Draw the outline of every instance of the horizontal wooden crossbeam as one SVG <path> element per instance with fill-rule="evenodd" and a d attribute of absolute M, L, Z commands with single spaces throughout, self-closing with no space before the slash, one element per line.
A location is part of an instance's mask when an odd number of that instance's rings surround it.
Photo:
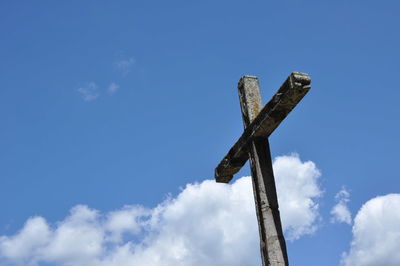
<path fill-rule="evenodd" d="M 270 135 L 291 111 L 300 101 L 310 89 L 311 80 L 308 74 L 296 72 L 292 72 L 273 97 L 263 108 L 258 115 L 245 130 L 242 135 L 215 169 L 215 178 L 217 182 L 228 183 L 233 177 L 233 175 L 239 171 L 249 158 L 248 147 L 252 140 L 259 137 L 269 137 Z"/>

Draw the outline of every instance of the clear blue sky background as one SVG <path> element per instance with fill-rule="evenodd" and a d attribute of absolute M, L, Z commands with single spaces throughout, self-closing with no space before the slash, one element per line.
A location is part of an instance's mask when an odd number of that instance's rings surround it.
<path fill-rule="evenodd" d="M 1 1 L 0 6 L 0 185 L 0 234 L 14 234 L 31 215 L 42 215 L 52 222 L 63 219 L 73 205 L 82 204 L 104 211 L 114 210 L 126 204 L 136 203 L 151 207 L 162 201 L 168 193 L 177 194 L 186 183 L 213 178 L 213 169 L 243 131 L 236 87 L 241 75 L 250 74 L 259 77 L 265 103 L 292 71 L 306 72 L 312 76 L 312 90 L 270 138 L 273 156 L 298 152 L 303 160 L 313 160 L 322 172 L 321 184 L 325 191 L 320 203 L 323 221 L 317 233 L 289 244 L 289 256 L 294 265 L 338 265 L 341 252 L 348 250 L 352 227 L 343 224 L 329 225 L 329 212 L 334 203 L 334 196 L 344 184 L 351 193 L 350 210 L 355 214 L 364 202 L 375 196 L 399 191 L 398 154 L 400 149 L 399 102 L 400 21 L 398 1 L 316 1 L 312 0 L 294 1 L 204 1 Z M 97 83 L 99 98 L 85 102 L 78 90 L 90 82 Z M 115 64 L 131 58 L 135 61 L 125 72 Z M 113 82 L 121 87 L 113 94 L 107 93 L 107 87 Z M 250 174 L 246 166 L 238 176 Z"/>

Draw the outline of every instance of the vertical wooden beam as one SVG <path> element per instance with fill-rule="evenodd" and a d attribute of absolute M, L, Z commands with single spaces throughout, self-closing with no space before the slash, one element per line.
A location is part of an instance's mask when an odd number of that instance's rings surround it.
<path fill-rule="evenodd" d="M 249 154 L 252 177 L 253 190 L 255 201 L 257 218 L 259 227 L 261 256 L 263 265 L 268 266 L 284 266 L 288 265 L 288 260 L 285 242 L 281 224 L 273 170 L 268 138 L 262 137 L 258 137 L 251 142 Z M 244 126 L 245 128 L 255 119 L 262 108 L 262 104 L 259 86 L 257 77 L 251 76 L 243 76 L 240 80 L 238 86 L 240 102 Z"/>

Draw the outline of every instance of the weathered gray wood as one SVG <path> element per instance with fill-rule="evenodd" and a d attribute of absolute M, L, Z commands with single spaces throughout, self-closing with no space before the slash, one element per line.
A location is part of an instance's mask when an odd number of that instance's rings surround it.
<path fill-rule="evenodd" d="M 305 95 L 309 91 L 311 79 L 307 74 L 303 73 L 293 72 L 287 79 L 269 102 L 259 111 L 261 107 L 261 102 L 258 106 L 254 106 L 259 113 L 246 128 L 242 135 L 215 169 L 215 178 L 217 182 L 227 183 L 232 179 L 233 175 L 239 171 L 249 158 L 249 154 L 250 144 L 252 140 L 258 137 L 268 137 L 283 120 Z"/>
<path fill-rule="evenodd" d="M 285 242 L 281 224 L 274 178 L 268 139 L 267 137 L 255 137 L 250 142 L 250 146 L 249 153 L 253 187 L 260 239 L 260 249 L 262 257 L 262 263 L 266 266 L 284 266 L 288 265 L 288 260 Z M 243 76 L 240 81 L 238 87 L 244 127 L 247 128 L 260 112 L 262 105 L 257 77 L 247 76 Z"/>

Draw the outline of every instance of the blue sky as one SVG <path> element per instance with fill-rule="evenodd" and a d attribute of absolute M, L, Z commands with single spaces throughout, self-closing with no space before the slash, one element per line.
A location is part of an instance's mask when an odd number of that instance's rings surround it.
<path fill-rule="evenodd" d="M 259 76 L 264 104 L 292 71 L 308 72 L 312 78 L 312 90 L 271 136 L 270 140 L 273 157 L 297 153 L 302 162 L 312 161 L 322 174 L 315 181 L 321 193 L 313 198 L 319 209 L 312 224 L 316 229 L 287 244 L 291 265 L 339 265 L 342 252 L 349 252 L 351 240 L 357 240 L 351 229 L 358 224 L 332 223 L 331 209 L 338 201 L 334 197 L 343 187 L 351 195 L 344 202 L 354 218 L 364 204 L 377 196 L 399 193 L 398 157 L 400 132 L 398 99 L 400 95 L 398 83 L 400 52 L 398 1 L 205 1 L 75 1 L 61 2 L 3 1 L 0 5 L 0 32 L 3 37 L 0 43 L 0 236 L 11 238 L 18 233 L 30 217 L 39 216 L 54 226 L 68 217 L 70 208 L 84 205 L 103 213 L 109 213 L 129 205 L 138 205 L 152 209 L 169 197 L 174 198 L 185 189 L 186 184 L 212 179 L 215 167 L 243 131 L 236 86 L 240 77 L 246 74 Z M 47 258 L 38 265 L 62 265 L 61 260 Z M 249 175 L 247 164 L 235 179 Z M 400 244 L 398 237 L 393 243 Z"/>

